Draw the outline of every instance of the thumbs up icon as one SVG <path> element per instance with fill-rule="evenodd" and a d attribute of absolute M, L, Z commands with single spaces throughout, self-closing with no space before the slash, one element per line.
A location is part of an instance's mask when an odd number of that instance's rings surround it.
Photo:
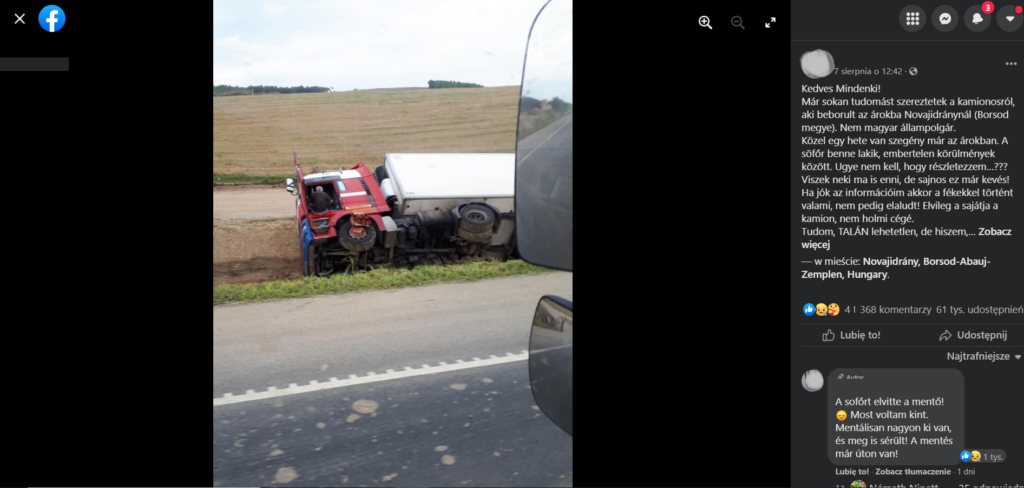
<path fill-rule="evenodd" d="M 827 333 L 823 334 L 823 341 L 827 342 L 828 341 L 833 341 L 834 339 L 834 335 L 830 329 L 828 329 Z"/>

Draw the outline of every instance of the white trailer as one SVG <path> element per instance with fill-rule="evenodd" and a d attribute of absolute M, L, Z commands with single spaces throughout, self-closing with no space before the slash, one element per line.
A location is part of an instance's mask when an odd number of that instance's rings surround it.
<path fill-rule="evenodd" d="M 382 191 L 388 199 L 394 218 L 415 215 L 419 212 L 448 211 L 463 203 L 480 202 L 490 205 L 500 214 L 505 215 L 490 241 L 491 245 L 507 245 L 511 239 L 514 226 L 515 153 L 390 153 L 385 155 L 384 174 L 377 173 Z"/>
<path fill-rule="evenodd" d="M 514 213 L 515 153 L 403 153 L 385 155 L 385 168 L 392 183 L 381 189 L 386 194 L 396 195 L 398 204 L 393 209 L 397 216 L 412 214 L 416 212 L 451 208 L 460 203 L 475 201 L 480 201 L 490 204 L 502 213 Z"/>

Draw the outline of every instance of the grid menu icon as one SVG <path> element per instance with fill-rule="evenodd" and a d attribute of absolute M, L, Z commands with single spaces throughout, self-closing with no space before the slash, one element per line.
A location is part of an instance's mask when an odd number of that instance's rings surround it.
<path fill-rule="evenodd" d="M 920 12 L 906 12 L 906 25 L 911 26 L 915 26 L 920 25 Z"/>

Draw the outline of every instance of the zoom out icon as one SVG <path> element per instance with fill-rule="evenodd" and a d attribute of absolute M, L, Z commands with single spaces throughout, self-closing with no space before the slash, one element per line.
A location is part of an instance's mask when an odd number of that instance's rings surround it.
<path fill-rule="evenodd" d="M 65 14 L 61 8 L 55 5 L 49 5 L 42 9 L 39 15 L 39 22 L 41 27 L 48 32 L 55 32 L 60 30 L 63 26 L 65 22 Z"/>

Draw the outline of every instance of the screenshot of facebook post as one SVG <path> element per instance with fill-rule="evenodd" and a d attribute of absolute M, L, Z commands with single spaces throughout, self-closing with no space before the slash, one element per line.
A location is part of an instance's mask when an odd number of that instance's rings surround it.
<path fill-rule="evenodd" d="M 971 2 L 958 3 L 834 2 L 793 2 L 790 54 L 791 418 L 791 486 L 889 488 L 949 487 L 968 488 L 1024 487 L 1024 193 L 1024 56 L 1022 3 Z"/>

